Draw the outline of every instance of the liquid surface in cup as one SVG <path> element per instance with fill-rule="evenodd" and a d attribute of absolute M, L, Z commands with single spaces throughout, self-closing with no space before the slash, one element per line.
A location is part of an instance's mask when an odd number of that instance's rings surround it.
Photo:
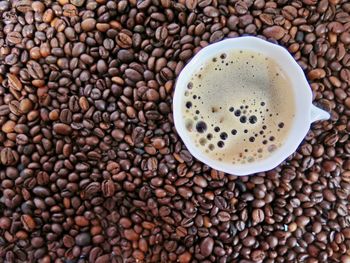
<path fill-rule="evenodd" d="M 186 130 L 198 149 L 209 158 L 231 164 L 243 164 L 268 158 L 271 154 L 283 144 L 287 137 L 294 119 L 295 105 L 295 100 L 291 82 L 288 76 L 274 60 L 256 52 L 245 50 L 236 50 L 220 54 L 212 58 L 202 65 L 192 77 L 186 88 L 182 108 Z"/>

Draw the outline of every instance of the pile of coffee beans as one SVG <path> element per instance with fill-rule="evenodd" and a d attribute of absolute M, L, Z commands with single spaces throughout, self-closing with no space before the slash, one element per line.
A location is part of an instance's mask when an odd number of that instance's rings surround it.
<path fill-rule="evenodd" d="M 202 262 L 350 262 L 350 142 L 349 138 L 350 126 L 350 4 L 348 0 L 178 0 L 63 0 L 53 1 L 9 0 L 0 3 L 0 262 L 80 263 L 85 262 Z M 331 120 L 313 124 L 309 133 L 296 152 L 276 169 L 249 177 L 230 176 L 212 169 L 194 159 L 179 138 L 174 128 L 172 113 L 172 96 L 176 78 L 187 62 L 202 48 L 221 39 L 253 34 L 286 47 L 305 71 L 314 93 L 315 104 L 331 112 Z"/>

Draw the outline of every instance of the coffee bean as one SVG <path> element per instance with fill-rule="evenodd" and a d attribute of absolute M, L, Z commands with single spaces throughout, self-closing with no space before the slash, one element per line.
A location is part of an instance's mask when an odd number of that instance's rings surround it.
<path fill-rule="evenodd" d="M 6 37 L 6 41 L 11 45 L 11 44 L 13 45 L 20 44 L 22 40 L 22 35 L 20 33 L 16 32 L 9 32 Z"/>
<path fill-rule="evenodd" d="M 90 244 L 91 240 L 91 235 L 88 233 L 82 233 L 78 234 L 75 238 L 75 243 L 79 246 L 86 246 Z"/>
<path fill-rule="evenodd" d="M 16 3 L 14 7 L 20 12 L 25 13 L 32 11 L 31 2 L 32 1 L 26 0 L 21 0 L 17 2 Z"/>
<path fill-rule="evenodd" d="M 7 147 L 4 147 L 0 152 L 0 160 L 2 164 L 6 166 L 11 165 L 15 165 L 18 161 L 19 157 L 17 152 Z"/>
<path fill-rule="evenodd" d="M 54 124 L 53 129 L 57 134 L 62 135 L 70 135 L 72 132 L 72 130 L 70 126 L 66 124 L 62 123 L 56 123 L 58 124 Z"/>
<path fill-rule="evenodd" d="M 86 0 L 70 0 L 70 3 L 78 7 L 80 7 L 84 5 L 85 1 Z"/>
<path fill-rule="evenodd" d="M 179 255 L 178 259 L 179 263 L 187 263 L 191 262 L 192 256 L 192 254 L 190 252 L 186 251 L 185 252 L 180 255 Z"/>
<path fill-rule="evenodd" d="M 96 25 L 96 20 L 92 18 L 87 18 L 82 21 L 81 26 L 82 30 L 83 30 L 87 32 L 94 30 Z"/>
<path fill-rule="evenodd" d="M 285 30 L 280 26 L 270 26 L 272 27 L 268 27 L 263 30 L 263 34 L 268 38 L 273 38 L 277 40 L 280 40 L 285 34 Z"/>
<path fill-rule="evenodd" d="M 211 17 L 218 17 L 219 15 L 219 10 L 214 7 L 210 6 L 208 6 L 204 8 L 203 11 L 206 16 Z"/>
<path fill-rule="evenodd" d="M 238 1 L 237 3 L 236 1 L 235 8 L 238 14 L 242 14 L 240 15 L 247 13 L 248 9 L 248 5 L 247 2 L 243 1 Z"/>
<path fill-rule="evenodd" d="M 21 100 L 19 104 L 19 111 L 23 113 L 27 113 L 31 110 L 33 109 L 33 104 L 31 100 L 26 98 L 22 100 Z"/>
<path fill-rule="evenodd" d="M 133 241 L 135 241 L 139 239 L 139 235 L 132 229 L 126 229 L 124 232 L 126 240 L 127 239 Z"/>
<path fill-rule="evenodd" d="M 21 218 L 21 223 L 22 223 L 24 228 L 28 231 L 33 231 L 35 229 L 36 225 L 36 224 L 33 218 L 29 215 L 22 215 Z"/>
<path fill-rule="evenodd" d="M 9 83 L 9 86 L 15 90 L 20 91 L 22 90 L 23 86 L 21 82 L 16 75 L 10 73 L 8 74 L 7 75 Z"/>
<path fill-rule="evenodd" d="M 103 182 L 101 188 L 102 188 L 102 192 L 105 197 L 110 197 L 114 195 L 115 191 L 115 187 L 114 183 L 110 180 L 108 180 Z"/>
<path fill-rule="evenodd" d="M 143 77 L 142 76 L 139 72 L 133 69 L 127 69 L 125 72 L 126 77 L 130 79 L 132 81 L 136 82 L 142 80 Z"/>
<path fill-rule="evenodd" d="M 127 63 L 133 61 L 134 57 L 134 53 L 133 55 L 132 51 L 124 49 L 120 49 L 122 50 L 119 50 L 118 55 L 117 54 L 118 59 L 122 61 L 122 62 L 126 62 Z"/>
<path fill-rule="evenodd" d="M 264 213 L 262 209 L 254 209 L 252 213 L 253 222 L 258 223 L 260 223 L 264 221 L 264 217 L 265 217 Z"/>
<path fill-rule="evenodd" d="M 219 221 L 224 222 L 226 222 L 230 221 L 231 216 L 230 215 L 228 212 L 222 211 L 218 213 L 218 217 Z"/>
<path fill-rule="evenodd" d="M 10 121 L 5 122 L 2 126 L 1 130 L 5 133 L 10 133 L 14 132 L 14 128 L 16 124 L 14 121 L 8 120 Z"/>
<path fill-rule="evenodd" d="M 11 222 L 10 218 L 6 217 L 1 217 L 0 220 L 0 226 L 1 228 L 6 230 L 10 228 L 11 224 Z"/>
<path fill-rule="evenodd" d="M 325 77 L 326 73 L 323 69 L 315 69 L 311 71 L 308 74 L 308 76 L 310 80 L 314 80 L 321 79 Z"/>
<path fill-rule="evenodd" d="M 4 116 L 9 114 L 10 113 L 10 109 L 8 105 L 1 105 L 0 108 L 0 116 Z"/>
<path fill-rule="evenodd" d="M 214 246 L 214 242 L 213 238 L 209 237 L 205 237 L 200 243 L 200 250 L 201 254 L 205 257 L 207 257 L 212 253 Z"/>

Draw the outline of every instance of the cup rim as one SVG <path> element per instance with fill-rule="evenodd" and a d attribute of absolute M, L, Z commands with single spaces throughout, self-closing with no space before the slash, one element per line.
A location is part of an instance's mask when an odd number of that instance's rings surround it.
<path fill-rule="evenodd" d="M 248 175 L 273 169 L 281 163 L 295 151 L 306 135 L 310 127 L 310 114 L 312 102 L 312 93 L 304 73 L 302 69 L 287 50 L 283 47 L 272 43 L 257 37 L 247 36 L 225 39 L 221 41 L 207 46 L 200 50 L 182 70 L 176 82 L 173 100 L 173 111 L 175 128 L 181 138 L 189 151 L 195 158 L 213 168 L 230 174 L 239 176 Z M 191 139 L 187 134 L 182 115 L 182 98 L 188 82 L 192 76 L 204 62 L 215 55 L 232 49 L 233 46 L 238 49 L 248 50 L 254 46 L 260 48 L 262 53 L 266 53 L 267 50 L 278 53 L 284 59 L 283 64 L 277 61 L 291 79 L 294 93 L 298 90 L 298 97 L 295 97 L 296 113 L 299 117 L 298 121 L 294 120 L 291 127 L 291 130 L 287 136 L 287 138 L 283 145 L 267 158 L 242 165 L 233 164 L 229 164 L 210 159 L 197 148 Z M 285 69 L 288 65 L 288 71 Z"/>

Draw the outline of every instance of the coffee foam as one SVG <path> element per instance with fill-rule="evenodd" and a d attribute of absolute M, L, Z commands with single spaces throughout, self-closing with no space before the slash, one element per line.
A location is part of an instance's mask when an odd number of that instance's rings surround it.
<path fill-rule="evenodd" d="M 192 77 L 184 94 L 183 107 L 183 112 L 186 129 L 198 148 L 211 158 L 228 163 L 245 163 L 267 158 L 273 152 L 282 145 L 287 136 L 294 117 L 295 107 L 294 96 L 290 81 L 285 73 L 275 61 L 259 53 L 241 50 L 221 54 L 206 62 Z"/>

